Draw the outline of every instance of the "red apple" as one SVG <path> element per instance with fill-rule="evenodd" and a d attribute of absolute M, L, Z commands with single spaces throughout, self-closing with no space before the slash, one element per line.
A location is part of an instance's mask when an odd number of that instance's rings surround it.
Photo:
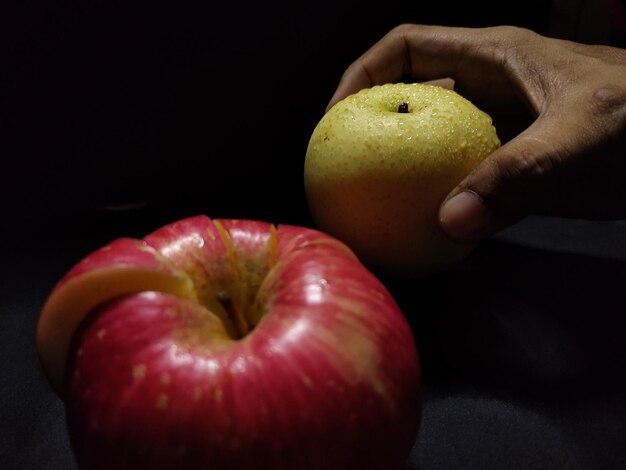
<path fill-rule="evenodd" d="M 420 420 L 421 387 L 419 363 L 412 333 L 401 311 L 382 283 L 359 262 L 347 246 L 321 232 L 306 228 L 240 220 L 212 220 L 202 215 L 169 224 L 141 240 L 119 239 L 83 259 L 55 286 L 42 310 L 38 326 L 37 344 L 43 368 L 55 389 L 65 399 L 70 437 L 80 467 L 91 469 L 341 469 L 360 468 L 388 470 L 402 467 L 415 440 Z"/>

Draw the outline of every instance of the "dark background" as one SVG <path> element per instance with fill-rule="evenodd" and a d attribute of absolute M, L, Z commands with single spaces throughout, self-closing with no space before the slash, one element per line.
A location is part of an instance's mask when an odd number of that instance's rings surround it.
<path fill-rule="evenodd" d="M 510 23 L 545 31 L 549 16 L 549 3 L 534 0 L 516 8 L 493 7 L 493 1 L 452 2 L 453 8 L 427 2 L 389 0 L 377 7 L 366 7 L 361 1 L 269 2 L 180 2 L 77 1 L 25 1 L 1 16 L 4 54 L 0 120 L 2 125 L 5 168 L 1 192 L 6 229 L 21 236 L 33 227 L 46 230 L 46 236 L 73 228 L 82 230 L 87 220 L 102 219 L 109 225 L 106 207 L 147 202 L 158 219 L 200 212 L 215 216 L 261 218 L 278 222 L 301 221 L 307 217 L 302 185 L 303 158 L 309 138 L 346 67 L 393 26 L 405 22 L 478 25 Z"/>
<path fill-rule="evenodd" d="M 142 236 L 164 223 L 202 212 L 212 217 L 263 219 L 277 223 L 311 224 L 302 187 L 303 158 L 310 135 L 346 66 L 392 27 L 405 22 L 476 26 L 513 24 L 549 34 L 550 3 L 546 1 L 506 2 L 431 2 L 390 0 L 374 7 L 356 1 L 281 2 L 137 2 L 64 0 L 0 5 L 0 149 L 2 157 L 0 196 L 0 463 L 2 469 L 75 469 L 66 433 L 62 402 L 52 393 L 39 370 L 34 349 L 34 329 L 39 308 L 58 278 L 85 254 L 119 236 Z M 425 404 L 421 433 L 406 468 L 626 469 L 626 327 L 623 282 L 626 277 L 626 222 L 592 222 L 531 217 L 480 245 L 466 261 L 442 274 L 416 281 L 384 279 L 413 325 L 424 368 Z"/>

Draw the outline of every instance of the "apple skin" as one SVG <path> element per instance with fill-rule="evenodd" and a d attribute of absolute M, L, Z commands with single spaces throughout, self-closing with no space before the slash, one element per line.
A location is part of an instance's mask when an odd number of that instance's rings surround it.
<path fill-rule="evenodd" d="M 439 208 L 446 196 L 479 163 L 500 145 L 490 117 L 456 92 L 433 85 L 394 83 L 364 89 L 335 104 L 321 119 L 313 131 L 307 148 L 304 171 L 304 181 L 309 207 L 317 227 L 347 243 L 365 264 L 377 273 L 403 277 L 423 276 L 447 269 L 467 256 L 476 244 L 457 243 L 446 236 L 439 226 Z M 408 104 L 408 112 L 399 111 L 402 104 Z"/>
<path fill-rule="evenodd" d="M 199 216 L 172 223 L 140 240 L 118 240 L 86 257 L 62 279 L 52 292 L 39 320 L 38 347 L 44 369 L 52 381 L 63 378 L 55 387 L 65 400 L 70 440 L 81 469 L 304 469 L 325 470 L 353 468 L 384 469 L 402 468 L 417 436 L 421 413 L 421 381 L 419 359 L 410 327 L 392 296 L 345 244 L 315 229 L 253 221 L 215 220 Z M 68 344 L 49 347 L 50 325 L 69 331 L 52 335 L 52 341 L 68 340 Z M 115 278 L 125 280 L 134 277 L 134 293 Z M 70 312 L 68 324 L 63 322 L 64 312 Z M 85 301 L 85 295 L 94 295 L 94 301 Z M 158 289 L 148 286 L 156 278 Z"/>

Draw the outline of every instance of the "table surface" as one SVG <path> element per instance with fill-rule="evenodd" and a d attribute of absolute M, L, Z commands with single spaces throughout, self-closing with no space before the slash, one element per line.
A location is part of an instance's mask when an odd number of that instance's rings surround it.
<path fill-rule="evenodd" d="M 424 372 L 424 411 L 420 434 L 407 463 L 406 469 L 483 469 L 520 468 L 615 469 L 626 468 L 626 320 L 624 281 L 626 273 L 626 221 L 592 222 L 531 217 L 479 245 L 467 260 L 447 272 L 419 280 L 384 280 L 409 319 L 415 333 Z M 109 241 L 110 235 L 101 233 L 88 237 L 56 239 L 48 238 L 3 244 L 0 277 L 0 469 L 71 469 L 76 468 L 66 432 L 63 403 L 51 392 L 40 371 L 34 347 L 35 323 L 42 301 L 59 277 L 83 255 Z"/>

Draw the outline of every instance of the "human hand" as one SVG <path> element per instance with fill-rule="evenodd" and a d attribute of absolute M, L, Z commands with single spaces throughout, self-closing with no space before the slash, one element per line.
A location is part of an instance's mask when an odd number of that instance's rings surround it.
<path fill-rule="evenodd" d="M 378 84 L 401 81 L 426 81 L 451 78 L 457 91 L 493 116 L 496 129 L 500 132 L 497 116 L 501 110 L 513 110 L 521 103 L 525 105 L 534 119 L 486 159 L 443 200 L 439 215 L 442 228 L 451 237 L 460 241 L 478 241 L 533 213 L 556 216 L 595 219 L 626 218 L 626 50 L 602 46 L 593 46 L 544 37 L 528 30 L 507 26 L 479 29 L 413 25 L 403 25 L 395 28 L 347 68 L 327 109 L 351 93 Z"/>

